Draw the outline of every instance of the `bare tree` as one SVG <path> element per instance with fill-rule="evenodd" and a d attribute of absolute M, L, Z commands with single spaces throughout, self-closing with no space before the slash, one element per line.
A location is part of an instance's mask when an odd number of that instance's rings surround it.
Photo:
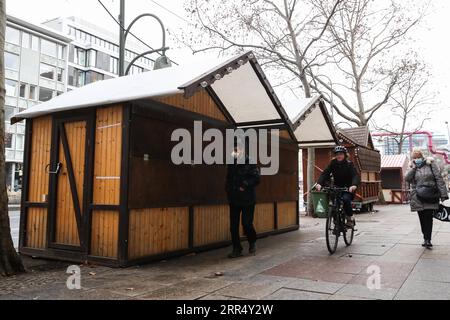
<path fill-rule="evenodd" d="M 221 52 L 230 51 L 239 52 L 245 50 L 254 50 L 266 70 L 277 72 L 277 78 L 281 79 L 279 85 L 295 82 L 301 86 L 307 99 L 312 94 L 310 84 L 306 70 L 312 66 L 319 66 L 325 63 L 324 54 L 330 50 L 331 46 L 321 40 L 329 25 L 332 17 L 338 10 L 343 0 L 331 0 L 329 5 L 325 6 L 328 14 L 324 15 L 318 9 L 320 0 L 232 0 L 228 1 L 214 0 L 187 0 L 186 9 L 191 15 L 191 20 L 196 21 L 195 27 L 192 33 L 179 36 L 179 40 L 192 49 L 193 53 L 197 53 L 212 50 Z"/>
<path fill-rule="evenodd" d="M 393 54 L 393 50 L 400 51 L 404 43 L 408 41 L 408 34 L 421 20 L 427 7 L 415 6 L 413 11 L 409 2 L 405 5 L 405 1 L 391 0 L 374 1 L 370 0 L 346 0 L 338 11 L 332 16 L 326 36 L 333 48 L 330 52 L 333 63 L 328 69 L 333 73 L 333 85 L 326 81 L 322 75 L 326 68 L 319 69 L 313 66 L 308 71 L 313 80 L 311 87 L 320 92 L 327 91 L 339 99 L 339 105 L 334 105 L 335 110 L 343 119 L 359 126 L 367 125 L 372 118 L 382 107 L 388 103 L 395 87 L 403 73 L 407 72 L 402 63 L 397 62 L 396 56 L 402 53 Z M 325 0 L 318 3 L 323 16 L 328 16 L 330 12 L 327 3 L 330 2 Z"/>
<path fill-rule="evenodd" d="M 391 98 L 392 102 L 387 105 L 390 109 L 392 115 L 400 120 L 396 126 L 392 118 L 382 126 L 378 126 L 374 121 L 374 126 L 377 130 L 391 134 L 398 147 L 398 154 L 402 153 L 403 147 L 406 140 L 409 136 L 407 133 L 412 132 L 417 132 L 423 129 L 424 125 L 430 118 L 435 102 L 436 93 L 429 89 L 429 84 L 430 74 L 426 65 L 422 62 L 415 60 L 403 60 L 403 67 L 405 71 L 402 78 L 398 80 Z"/>
<path fill-rule="evenodd" d="M 14 248 L 11 236 L 10 223 L 8 212 L 8 198 L 6 185 L 5 158 L 5 120 L 4 116 L 5 96 L 6 92 L 5 87 L 4 48 L 5 44 L 6 15 L 5 4 L 5 0 L 0 0 L 0 275 L 5 276 L 11 275 L 25 271 L 21 260 Z"/>

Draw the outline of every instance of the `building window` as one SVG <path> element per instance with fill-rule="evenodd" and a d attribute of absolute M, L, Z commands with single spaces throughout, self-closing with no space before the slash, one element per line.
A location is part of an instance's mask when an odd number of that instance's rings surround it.
<path fill-rule="evenodd" d="M 23 32 L 22 33 L 22 47 L 25 48 L 29 49 L 30 47 L 30 34 Z"/>
<path fill-rule="evenodd" d="M 15 108 L 11 106 L 5 106 L 5 121 L 9 121 L 15 114 Z"/>
<path fill-rule="evenodd" d="M 8 70 L 9 69 L 17 71 L 19 70 L 19 66 L 20 62 L 19 55 L 8 52 L 5 52 L 4 57 L 5 55 L 5 66 Z"/>
<path fill-rule="evenodd" d="M 55 67 L 42 63 L 40 65 L 40 76 L 47 79 L 54 80 L 55 78 Z"/>
<path fill-rule="evenodd" d="M 17 45 L 20 45 L 20 31 L 14 28 L 7 26 L 6 29 L 6 39 L 5 37 L 6 42 Z"/>
<path fill-rule="evenodd" d="M 87 73 L 86 71 L 86 84 L 93 83 L 95 82 L 104 80 L 104 75 L 100 73 L 92 71 L 88 71 Z"/>
<path fill-rule="evenodd" d="M 79 87 L 83 86 L 85 83 L 85 72 L 82 71 L 73 67 L 69 66 L 68 73 L 68 84 L 72 86 Z"/>
<path fill-rule="evenodd" d="M 17 97 L 17 91 L 18 83 L 15 81 L 7 79 L 6 81 L 5 79 L 6 94 L 7 96 L 16 97 Z"/>
<path fill-rule="evenodd" d="M 62 82 L 64 81 L 64 69 L 58 67 L 57 70 L 57 81 Z"/>
<path fill-rule="evenodd" d="M 57 47 L 57 55 L 58 59 L 63 60 L 65 60 L 64 53 L 65 50 L 64 46 L 58 44 Z"/>
<path fill-rule="evenodd" d="M 13 135 L 10 133 L 5 133 L 5 148 L 11 149 L 12 147 L 12 143 Z"/>
<path fill-rule="evenodd" d="M 75 47 L 74 52 L 74 57 L 73 62 L 81 66 L 85 67 L 86 65 L 86 51 L 83 49 Z"/>
<path fill-rule="evenodd" d="M 118 74 L 118 59 L 113 57 L 110 57 L 110 63 L 109 72 L 116 74 Z"/>
<path fill-rule="evenodd" d="M 87 53 L 87 59 L 88 57 L 87 65 L 91 67 L 96 67 L 97 55 L 97 51 L 95 50 L 89 50 Z"/>
<path fill-rule="evenodd" d="M 19 97 L 22 98 L 26 98 L 26 86 L 27 88 L 26 84 L 20 84 L 19 93 Z"/>
<path fill-rule="evenodd" d="M 23 151 L 24 149 L 24 135 L 21 135 L 17 134 L 16 137 L 16 150 L 18 150 Z"/>
<path fill-rule="evenodd" d="M 57 46 L 55 42 L 47 41 L 49 40 L 42 39 L 41 42 L 41 53 L 54 57 L 57 57 Z"/>
<path fill-rule="evenodd" d="M 35 51 L 39 51 L 39 38 L 35 36 L 32 35 L 31 38 L 31 49 Z"/>
<path fill-rule="evenodd" d="M 39 101 L 44 102 L 51 100 L 53 96 L 53 91 L 49 89 L 41 87 L 40 86 L 39 93 Z"/>
<path fill-rule="evenodd" d="M 29 99 L 32 100 L 37 100 L 37 87 L 32 85 L 30 85 L 29 94 Z"/>

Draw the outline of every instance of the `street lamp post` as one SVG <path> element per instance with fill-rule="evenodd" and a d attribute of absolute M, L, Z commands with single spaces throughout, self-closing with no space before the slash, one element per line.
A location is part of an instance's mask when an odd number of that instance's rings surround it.
<path fill-rule="evenodd" d="M 162 52 L 162 56 L 158 58 L 155 62 L 155 69 L 160 69 L 170 67 L 171 63 L 165 54 L 169 47 L 166 47 L 166 33 L 164 25 L 161 19 L 155 15 L 150 13 L 141 14 L 133 20 L 127 28 L 125 28 L 125 0 L 120 0 L 120 14 L 119 18 L 120 26 L 120 33 L 119 64 L 119 76 L 129 75 L 128 74 L 134 63 L 139 59 L 147 55 L 158 52 Z M 155 19 L 160 24 L 163 34 L 162 47 L 158 49 L 153 49 L 140 54 L 133 59 L 129 64 L 125 71 L 125 58 L 126 42 L 132 28 L 137 21 L 145 17 L 150 17 Z"/>
<path fill-rule="evenodd" d="M 450 130 L 449 123 L 447 120 L 445 123 L 447 127 L 448 137 L 448 142 L 450 145 Z"/>

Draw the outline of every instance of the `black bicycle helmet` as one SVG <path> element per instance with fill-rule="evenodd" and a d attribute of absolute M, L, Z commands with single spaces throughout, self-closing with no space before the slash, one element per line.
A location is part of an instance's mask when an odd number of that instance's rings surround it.
<path fill-rule="evenodd" d="M 336 154 L 339 153 L 343 153 L 347 154 L 348 152 L 347 148 L 344 146 L 336 146 L 334 150 L 335 155 Z"/>

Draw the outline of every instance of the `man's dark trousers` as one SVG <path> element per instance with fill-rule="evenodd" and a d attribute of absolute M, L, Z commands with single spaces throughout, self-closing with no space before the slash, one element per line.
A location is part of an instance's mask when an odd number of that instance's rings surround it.
<path fill-rule="evenodd" d="M 233 248 L 236 250 L 242 251 L 242 246 L 240 240 L 240 229 L 241 211 L 242 213 L 242 223 L 245 235 L 247 236 L 248 241 L 250 244 L 255 243 L 257 238 L 256 231 L 253 224 L 254 218 L 255 204 L 247 205 L 240 205 L 230 204 L 230 229 L 232 238 Z"/>

